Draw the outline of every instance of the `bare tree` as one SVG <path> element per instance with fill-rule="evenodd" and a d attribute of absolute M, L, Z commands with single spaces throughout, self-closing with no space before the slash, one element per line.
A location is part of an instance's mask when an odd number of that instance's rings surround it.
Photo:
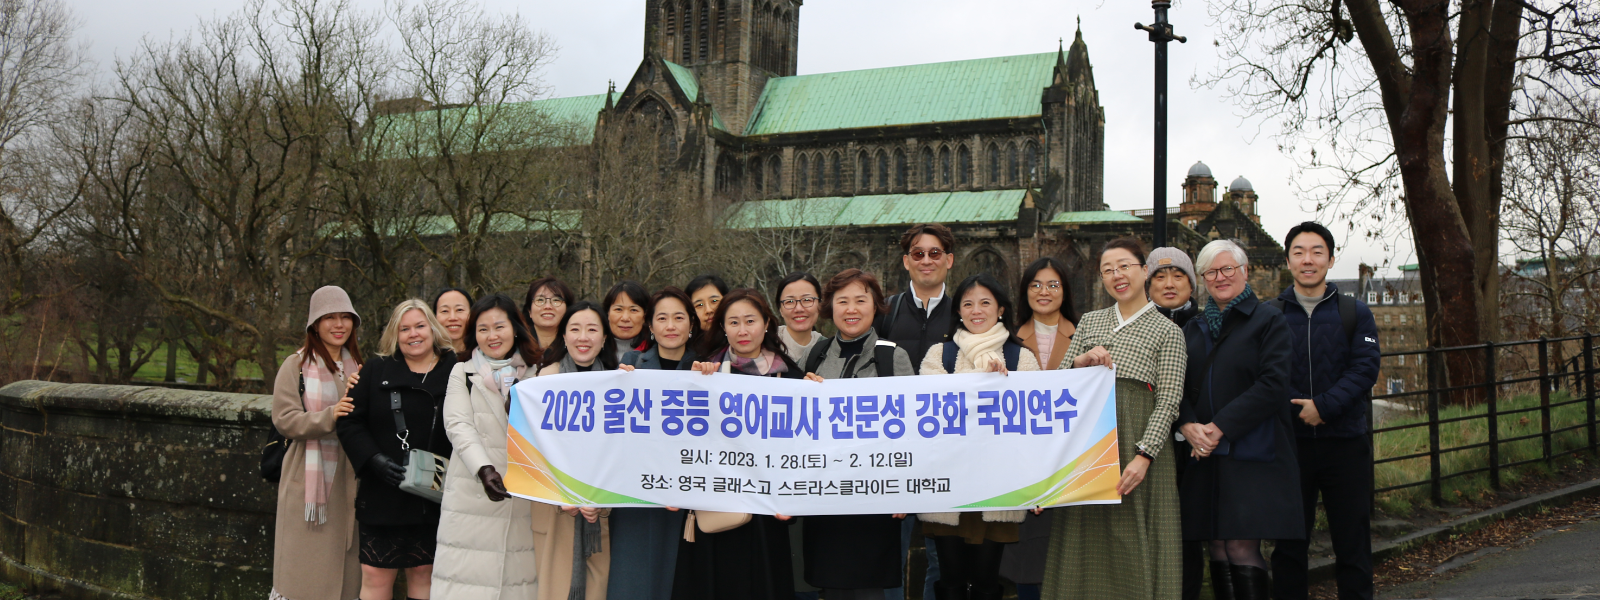
<path fill-rule="evenodd" d="M 71 207 L 77 196 L 59 193 L 51 167 L 39 164 L 39 145 L 62 113 L 61 99 L 70 97 L 86 71 L 87 61 L 83 46 L 73 38 L 79 24 L 65 4 L 56 0 L 0 0 L 0 268 L 5 296 L 0 299 L 0 312 L 12 313 L 37 297 L 26 290 L 26 250 Z"/>
<path fill-rule="evenodd" d="M 1519 260 L 1508 272 L 1512 279 L 1507 287 L 1507 323 L 1522 335 L 1560 337 L 1591 330 L 1600 323 L 1600 301 L 1593 292 L 1600 281 L 1600 124 L 1600 98 L 1578 97 L 1579 106 L 1570 106 L 1566 99 L 1541 98 L 1550 105 L 1544 113 L 1554 118 L 1522 124 L 1509 147 L 1505 230 Z"/>

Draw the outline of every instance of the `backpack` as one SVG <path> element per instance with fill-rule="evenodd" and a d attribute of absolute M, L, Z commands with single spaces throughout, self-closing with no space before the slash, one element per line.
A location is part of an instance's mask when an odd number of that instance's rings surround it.
<path fill-rule="evenodd" d="M 1017 370 L 1023 346 L 1010 342 L 1003 344 L 1003 354 L 1007 370 Z M 955 342 L 944 342 L 942 360 L 944 368 L 947 374 L 955 374 L 955 367 L 959 348 Z"/>
<path fill-rule="evenodd" d="M 873 358 L 876 368 L 878 377 L 890 377 L 897 376 L 894 372 L 894 352 L 897 347 L 894 343 L 879 339 L 874 348 Z M 825 359 L 834 338 L 825 338 L 807 355 L 805 366 L 805 373 L 815 373 Z"/>
<path fill-rule="evenodd" d="M 1356 309 L 1354 297 L 1335 293 L 1343 331 L 1348 341 L 1353 340 L 1356 328 Z M 1275 298 L 1266 302 L 1283 313 L 1285 306 L 1285 301 L 1280 298 Z"/>

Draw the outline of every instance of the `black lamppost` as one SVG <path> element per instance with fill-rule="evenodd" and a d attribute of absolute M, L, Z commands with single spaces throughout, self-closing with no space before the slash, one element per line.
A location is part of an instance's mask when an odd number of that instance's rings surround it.
<path fill-rule="evenodd" d="M 1165 172 L 1167 161 L 1167 107 L 1168 101 L 1167 76 L 1167 43 L 1174 40 L 1185 44 L 1186 37 L 1173 35 L 1173 26 L 1168 22 L 1167 12 L 1171 5 L 1170 0 L 1151 0 L 1155 15 L 1155 22 L 1151 25 L 1135 24 L 1136 29 L 1148 32 L 1150 41 L 1155 43 L 1154 162 L 1154 247 L 1166 247 L 1166 191 Z"/>

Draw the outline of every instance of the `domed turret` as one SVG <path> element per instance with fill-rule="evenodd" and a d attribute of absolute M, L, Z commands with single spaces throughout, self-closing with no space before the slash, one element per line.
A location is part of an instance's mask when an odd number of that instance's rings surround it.
<path fill-rule="evenodd" d="M 1242 176 L 1238 176 L 1229 186 L 1229 191 L 1231 192 L 1254 191 L 1251 182 Z"/>
<path fill-rule="evenodd" d="M 1188 170 L 1187 177 L 1212 177 L 1213 175 L 1209 167 L 1202 162 L 1198 161 Z"/>

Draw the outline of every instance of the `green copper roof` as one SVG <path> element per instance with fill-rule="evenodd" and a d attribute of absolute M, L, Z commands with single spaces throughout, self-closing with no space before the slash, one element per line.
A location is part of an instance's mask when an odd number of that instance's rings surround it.
<path fill-rule="evenodd" d="M 946 192 L 752 201 L 742 202 L 730 208 L 724 222 L 725 227 L 735 229 L 752 229 L 855 226 L 897 226 L 928 222 L 951 223 L 977 223 L 1015 221 L 1026 190 L 997 190 L 977 192 Z"/>
<path fill-rule="evenodd" d="M 1048 223 L 1053 224 L 1072 224 L 1118 222 L 1143 222 L 1141 218 L 1122 211 L 1076 211 L 1060 213 Z"/>
<path fill-rule="evenodd" d="M 778 78 L 769 80 L 744 135 L 751 136 L 810 131 L 1037 116 L 1041 114 L 1041 91 L 1051 84 L 1057 53 L 1046 53 Z"/>
<path fill-rule="evenodd" d="M 1398 270 L 1405 272 L 1415 271 L 1419 270 L 1419 264 L 1415 263 L 1411 263 L 1413 264 L 1408 264 L 1397 267 Z"/>
<path fill-rule="evenodd" d="M 559 98 L 485 106 L 475 106 L 382 115 L 374 119 L 374 140 L 383 145 L 385 158 L 397 158 L 411 155 L 434 156 L 442 144 L 453 144 L 453 153 L 488 152 L 516 148 L 585 145 L 592 142 L 596 116 L 605 105 L 606 94 Z"/>
<path fill-rule="evenodd" d="M 694 73 L 687 68 L 670 61 L 663 61 L 667 68 L 690 101 L 693 102 L 699 100 L 699 85 Z"/>

